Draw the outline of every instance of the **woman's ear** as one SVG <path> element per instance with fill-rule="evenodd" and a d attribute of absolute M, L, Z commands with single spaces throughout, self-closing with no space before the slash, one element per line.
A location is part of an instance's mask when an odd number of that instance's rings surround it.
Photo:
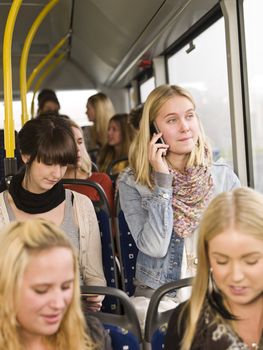
<path fill-rule="evenodd" d="M 30 155 L 21 154 L 22 161 L 26 164 L 28 163 L 30 159 Z"/>

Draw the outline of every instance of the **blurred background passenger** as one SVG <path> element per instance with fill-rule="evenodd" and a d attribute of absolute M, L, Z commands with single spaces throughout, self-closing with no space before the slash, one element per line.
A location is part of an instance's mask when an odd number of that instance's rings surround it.
<path fill-rule="evenodd" d="M 51 112 L 55 114 L 58 114 L 60 109 L 60 104 L 55 92 L 56 91 L 54 91 L 50 89 L 44 89 L 40 91 L 38 95 L 38 108 L 37 115 L 39 115 L 45 113 L 49 113 Z"/>
<path fill-rule="evenodd" d="M 93 126 L 88 126 L 85 130 L 85 140 L 88 152 L 100 148 L 107 143 L 107 126 L 110 119 L 115 113 L 115 110 L 112 102 L 108 96 L 101 92 L 99 92 L 89 97 L 87 102 L 86 109 L 86 113 L 89 121 L 93 122 Z"/>
<path fill-rule="evenodd" d="M 142 116 L 144 104 L 140 104 L 135 108 L 130 111 L 129 116 L 129 121 L 132 126 L 133 126 L 136 131 L 138 131 L 140 126 L 140 123 Z"/>
<path fill-rule="evenodd" d="M 31 350 L 35 349 L 50 350 L 89 350 L 94 349 L 93 341 L 87 333 L 87 329 L 81 309 L 80 301 L 79 272 L 77 258 L 70 243 L 63 232 L 56 225 L 42 219 L 11 223 L 0 233 L 0 298 L 1 302 L 0 323 L 0 350 Z"/>
<path fill-rule="evenodd" d="M 77 162 L 76 166 L 69 165 L 63 178 L 80 179 L 93 181 L 99 184 L 104 190 L 108 200 L 111 209 L 113 210 L 113 189 L 112 182 L 110 178 L 106 173 L 98 172 L 92 172 L 92 162 L 87 152 L 83 137 L 83 133 L 81 128 L 71 119 L 66 119 L 65 122 L 69 124 L 73 132 L 77 147 Z M 84 188 L 82 187 L 80 191 L 84 194 L 88 195 L 92 200 L 98 200 L 96 190 L 90 187 Z"/>
<path fill-rule="evenodd" d="M 105 172 L 113 161 L 115 161 L 124 157 L 128 157 L 129 148 L 132 141 L 135 133 L 129 122 L 129 114 L 115 114 L 110 120 L 108 125 L 107 138 L 107 142 L 105 146 L 101 150 L 99 154 L 98 162 L 98 166 L 100 171 Z M 112 175 L 118 174 L 125 168 L 128 166 L 128 160 L 125 160 L 118 163 L 113 167 L 112 171 Z"/>

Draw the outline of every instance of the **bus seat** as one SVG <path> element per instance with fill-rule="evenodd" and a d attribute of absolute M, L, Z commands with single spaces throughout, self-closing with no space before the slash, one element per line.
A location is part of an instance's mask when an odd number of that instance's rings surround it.
<path fill-rule="evenodd" d="M 92 172 L 99 172 L 98 166 L 97 166 L 95 162 L 92 161 L 91 163 L 92 165 Z"/>
<path fill-rule="evenodd" d="M 5 179 L 4 161 L 6 154 L 4 147 L 4 130 L 0 130 L 0 183 L 2 183 Z M 23 164 L 20 153 L 18 149 L 15 149 L 15 155 L 17 163 L 17 169 L 19 169 Z M 17 133 L 15 130 L 15 141 L 17 145 Z"/>
<path fill-rule="evenodd" d="M 128 165 L 128 158 L 129 157 L 125 156 L 111 162 L 108 167 L 107 166 L 106 172 L 110 177 L 114 185 L 115 185 L 117 178 L 120 172 L 124 170 Z"/>
<path fill-rule="evenodd" d="M 98 147 L 90 149 L 87 146 L 88 153 L 93 163 L 96 164 L 97 159 L 99 152 L 100 149 Z"/>
<path fill-rule="evenodd" d="M 1 146 L 0 151 L 0 184 L 5 178 L 4 162 L 5 155 L 5 151 Z"/>
<path fill-rule="evenodd" d="M 118 288 L 118 270 L 115 259 L 115 246 L 113 237 L 112 232 L 112 219 L 108 202 L 105 193 L 103 189 L 100 185 L 95 182 L 90 181 L 86 180 L 74 179 L 63 179 L 64 187 L 75 191 L 79 192 L 88 196 L 88 192 L 85 192 L 85 189 L 90 187 L 96 190 L 98 195 L 98 200 L 94 200 L 90 197 L 94 206 L 98 221 L 101 237 L 102 251 L 103 265 L 105 277 L 107 282 L 107 286 L 111 287 Z M 119 313 L 120 311 L 119 306 L 115 298 L 109 297 L 104 299 L 102 309 L 104 311 L 115 313 Z"/>
<path fill-rule="evenodd" d="M 130 231 L 127 223 L 125 219 L 123 211 L 121 210 L 119 198 L 119 194 L 117 191 L 115 202 L 115 206 L 116 240 L 117 250 L 120 262 L 121 268 L 121 277 L 122 289 L 128 296 L 132 296 L 135 290 L 134 281 L 136 268 L 136 264 L 138 249 Z"/>
<path fill-rule="evenodd" d="M 134 307 L 128 296 L 122 291 L 118 289 L 109 287 L 105 287 L 83 286 L 81 289 L 81 297 L 84 298 L 90 294 L 96 294 L 110 296 L 115 298 L 119 301 L 122 306 L 124 312 L 120 315 L 113 314 L 100 311 L 95 313 L 88 313 L 100 319 L 106 330 L 108 330 L 111 337 L 113 350 L 124 350 L 122 349 L 137 350 L 142 349 L 142 338 L 140 326 L 138 318 Z"/>
<path fill-rule="evenodd" d="M 169 319 L 173 311 L 173 309 L 162 312 L 158 312 L 158 307 L 161 300 L 164 295 L 175 290 L 186 287 L 191 286 L 193 278 L 186 278 L 176 281 L 167 283 L 157 289 L 153 294 L 150 301 L 146 316 L 144 346 L 145 344 L 145 350 L 162 350 L 164 347 L 164 343 Z"/>

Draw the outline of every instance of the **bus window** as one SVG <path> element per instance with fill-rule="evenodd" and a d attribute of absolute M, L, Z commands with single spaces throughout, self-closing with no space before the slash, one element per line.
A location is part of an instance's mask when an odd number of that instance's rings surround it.
<path fill-rule="evenodd" d="M 155 87 L 155 79 L 156 78 L 152 77 L 151 78 L 147 80 L 140 85 L 140 91 L 141 103 L 144 103 L 147 98 L 149 94 Z"/>
<path fill-rule="evenodd" d="M 255 187 L 258 191 L 263 192 L 263 180 L 262 176 L 263 166 L 263 125 L 262 121 L 263 109 L 263 68 L 262 64 L 263 58 L 263 47 L 259 40 L 259 33 L 263 31 L 262 15 L 263 7 L 262 0 L 246 0 L 244 3 L 244 16 L 245 26 L 246 46 L 247 64 L 248 74 L 249 96 L 252 141 L 254 173 L 254 183 Z"/>
<path fill-rule="evenodd" d="M 222 156 L 226 161 L 232 165 L 233 161 L 232 152 L 231 131 L 228 86 L 228 81 L 226 55 L 225 33 L 223 17 L 215 23 L 179 51 L 172 56 L 168 58 L 168 71 L 169 83 L 183 86 L 191 92 L 196 102 L 197 108 L 197 112 L 203 123 L 205 130 L 211 141 L 215 156 L 215 160 Z M 220 132 L 218 130 L 220 124 Z"/>
<path fill-rule="evenodd" d="M 74 120 L 77 124 L 81 126 L 85 126 L 90 123 L 86 115 L 86 107 L 87 101 L 89 97 L 97 92 L 97 90 L 88 89 L 90 90 L 63 90 L 65 91 L 60 90 L 56 91 L 57 96 L 61 107 L 59 113 L 67 115 Z M 21 127 L 21 100 L 13 100 L 13 111 L 15 127 L 16 130 L 19 131 Z M 30 116 L 30 108 L 32 100 L 33 93 L 28 91 L 27 96 L 27 102 L 28 112 Z M 0 116 L 4 116 L 4 102 L 0 102 Z M 4 117 L 0 117 L 0 129 L 4 129 Z M 37 112 L 37 94 L 34 101 L 35 105 L 35 116 Z"/>
<path fill-rule="evenodd" d="M 99 91 L 90 89 L 88 90 L 82 90 L 60 91 L 62 90 L 57 91 L 57 95 L 61 106 L 60 113 L 68 115 L 71 118 L 80 126 L 86 126 L 89 122 L 86 113 L 86 106 L 88 98 L 93 95 Z"/>

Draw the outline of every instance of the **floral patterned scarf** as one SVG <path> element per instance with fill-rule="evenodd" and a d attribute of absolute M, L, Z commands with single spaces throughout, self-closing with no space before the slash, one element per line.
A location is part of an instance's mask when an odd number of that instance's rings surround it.
<path fill-rule="evenodd" d="M 174 169 L 170 169 L 170 172 L 173 176 L 173 195 L 172 204 L 174 216 L 174 232 L 181 237 L 187 237 L 191 235 L 197 227 L 202 214 L 209 202 L 213 191 L 213 183 L 211 174 L 208 167 L 204 166 L 199 166 L 186 169 L 184 173 L 182 173 Z"/>

